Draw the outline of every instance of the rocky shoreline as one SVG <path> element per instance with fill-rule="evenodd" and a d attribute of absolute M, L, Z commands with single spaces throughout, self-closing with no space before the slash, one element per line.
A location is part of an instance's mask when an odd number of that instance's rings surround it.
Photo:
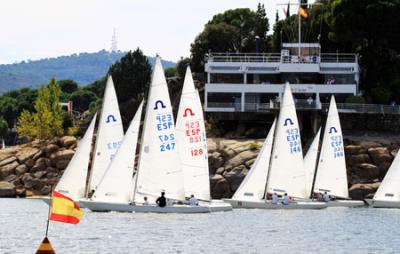
<path fill-rule="evenodd" d="M 73 155 L 76 149 L 78 142 L 75 137 L 66 136 L 49 141 L 34 141 L 30 143 L 5 149 L 0 151 L 0 197 L 22 197 L 38 195 L 48 195 L 53 185 L 57 183 Z M 213 198 L 230 198 L 239 186 L 253 164 L 262 145 L 264 139 L 232 139 L 208 138 L 211 194 Z M 350 197 L 359 200 L 370 197 L 374 194 L 397 152 L 398 145 L 388 138 L 389 143 L 376 141 L 363 142 L 345 138 L 345 148 Z"/>

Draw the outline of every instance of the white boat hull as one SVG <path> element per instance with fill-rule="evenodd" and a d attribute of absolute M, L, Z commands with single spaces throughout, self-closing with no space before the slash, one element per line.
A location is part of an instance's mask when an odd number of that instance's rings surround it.
<path fill-rule="evenodd" d="M 301 201 L 291 202 L 287 205 L 284 205 L 280 203 L 276 204 L 272 204 L 271 202 L 258 201 L 260 202 L 254 201 L 245 201 L 229 199 L 224 199 L 224 201 L 232 205 L 233 208 L 259 209 L 322 209 L 327 207 L 326 203 L 322 202 L 306 201 Z"/>
<path fill-rule="evenodd" d="M 149 213 L 188 213 L 186 214 L 195 213 L 206 213 L 228 211 L 232 211 L 232 206 L 223 202 L 215 202 L 213 201 L 209 203 L 204 202 L 197 206 L 183 205 L 177 205 L 162 207 L 160 207 L 153 205 L 146 206 L 121 203 L 116 203 L 102 202 L 87 200 L 82 200 L 78 202 L 85 208 L 89 209 L 94 212 L 108 212 L 112 211 L 121 212 Z"/>
<path fill-rule="evenodd" d="M 361 207 L 365 206 L 365 205 L 364 201 L 358 200 L 334 200 L 336 201 L 332 201 L 326 202 L 327 207 Z"/>
<path fill-rule="evenodd" d="M 370 207 L 377 208 L 400 208 L 400 202 L 396 201 L 385 201 L 369 199 L 365 199 L 365 200 Z"/>

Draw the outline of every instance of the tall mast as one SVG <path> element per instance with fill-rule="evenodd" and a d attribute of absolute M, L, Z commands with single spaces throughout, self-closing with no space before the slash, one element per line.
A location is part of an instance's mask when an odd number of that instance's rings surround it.
<path fill-rule="evenodd" d="M 298 11 L 298 61 L 300 61 L 301 53 L 301 18 L 300 11 Z M 302 8 L 301 0 L 299 0 L 299 8 Z"/>

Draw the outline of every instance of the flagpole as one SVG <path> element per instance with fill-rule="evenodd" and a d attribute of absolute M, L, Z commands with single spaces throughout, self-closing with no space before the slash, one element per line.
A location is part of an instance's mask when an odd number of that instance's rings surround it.
<path fill-rule="evenodd" d="M 48 235 L 48 231 L 50 218 L 52 205 L 53 195 L 52 197 L 53 191 L 54 186 L 53 185 L 51 189 L 50 200 L 48 212 L 47 222 L 45 236 L 46 238 Z"/>

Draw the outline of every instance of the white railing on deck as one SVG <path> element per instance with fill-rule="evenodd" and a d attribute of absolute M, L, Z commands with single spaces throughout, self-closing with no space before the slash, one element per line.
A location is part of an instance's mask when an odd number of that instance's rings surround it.
<path fill-rule="evenodd" d="M 297 55 L 283 56 L 279 53 L 228 53 L 210 53 L 206 55 L 205 60 L 209 62 L 262 62 L 269 63 L 267 62 L 298 63 L 304 64 L 317 63 L 357 63 L 357 54 L 337 53 L 323 53 L 318 56 L 312 55 L 304 55 L 299 59 Z"/>
<path fill-rule="evenodd" d="M 370 104 L 339 103 L 337 103 L 337 108 L 340 113 L 353 113 L 376 114 L 400 114 L 400 106 L 396 105 Z M 263 112 L 268 111 L 275 110 L 279 109 L 279 102 L 274 101 L 270 103 L 244 103 L 244 112 Z M 208 102 L 206 111 L 212 111 L 217 112 L 221 111 L 238 112 L 242 112 L 242 107 L 241 103 L 222 103 Z M 315 101 L 311 102 L 311 103 L 305 100 L 297 100 L 296 105 L 296 109 L 301 110 L 322 110 L 327 111 L 329 107 L 329 103 L 321 103 L 319 106 Z"/>

